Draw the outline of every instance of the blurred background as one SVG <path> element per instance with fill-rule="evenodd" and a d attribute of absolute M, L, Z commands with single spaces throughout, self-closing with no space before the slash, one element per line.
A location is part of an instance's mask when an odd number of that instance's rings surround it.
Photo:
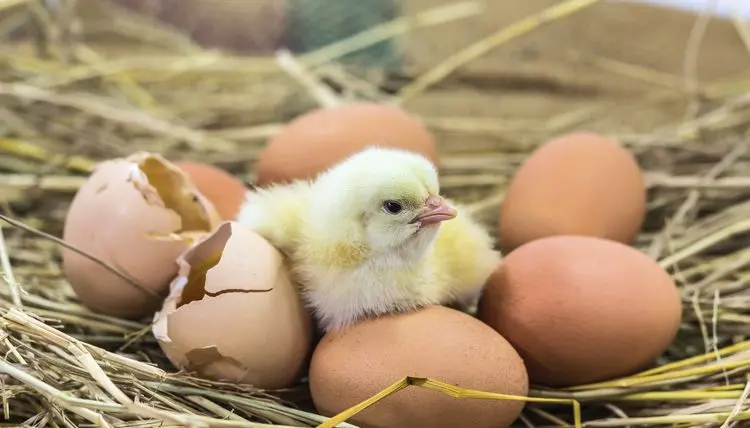
<path fill-rule="evenodd" d="M 636 1 L 675 8 L 683 10 L 699 12 L 705 10 L 709 10 L 717 16 L 730 17 L 736 14 L 743 17 L 747 17 L 750 13 L 750 3 L 742 0 L 618 0 L 621 1 Z"/>
<path fill-rule="evenodd" d="M 157 151 L 172 159 L 199 159 L 219 166 L 252 183 L 252 168 L 262 147 L 288 120 L 322 104 L 320 89 L 345 101 L 356 99 L 398 103 L 423 120 L 436 137 L 443 158 L 441 169 L 451 190 L 468 200 L 480 200 L 500 185 L 533 147 L 570 129 L 586 129 L 616 136 L 638 154 L 645 166 L 677 173 L 685 166 L 673 152 L 668 157 L 653 147 L 654 133 L 660 133 L 666 152 L 695 127 L 685 119 L 705 112 L 750 89 L 750 32 L 746 23 L 730 14 L 734 10 L 747 12 L 750 3 L 733 1 L 660 1 L 665 7 L 644 1 L 548 0 L 505 1 L 395 0 L 1 0 L 0 11 L 0 166 L 5 171 L 38 174 L 40 160 L 51 154 L 67 160 L 45 165 L 45 173 L 85 174 L 94 160 L 124 155 L 140 149 Z M 54 214 L 46 222 L 60 218 L 66 204 L 46 206 L 47 196 L 37 198 L 27 190 L 22 201 L 7 197 L 19 213 L 35 207 Z M 697 12 L 714 8 L 729 18 L 705 20 Z M 292 66 L 275 55 L 283 48 L 293 54 Z M 464 176 L 453 187 L 450 175 Z M 476 178 L 464 177 L 470 169 Z"/>

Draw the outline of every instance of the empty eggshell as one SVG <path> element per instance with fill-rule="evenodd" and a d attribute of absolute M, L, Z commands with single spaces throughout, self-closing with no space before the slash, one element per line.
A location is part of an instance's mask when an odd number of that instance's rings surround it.
<path fill-rule="evenodd" d="M 533 241 L 520 247 L 505 257 L 488 281 L 478 308 L 478 317 L 505 337 L 523 357 L 532 382 L 551 387 L 563 387 L 608 380 L 633 373 L 653 363 L 674 339 L 681 321 L 681 299 L 677 287 L 667 272 L 641 251 L 614 241 L 586 236 L 554 236 Z"/>
<path fill-rule="evenodd" d="M 313 324 L 291 280 L 282 255 L 260 236 L 234 222 L 224 222 L 210 235 L 187 251 L 178 260 L 180 272 L 172 283 L 170 294 L 161 311 L 155 315 L 153 333 L 167 356 L 177 366 L 206 378 L 249 384 L 262 389 L 276 389 L 290 386 L 300 377 L 312 345 Z"/>
<path fill-rule="evenodd" d="M 513 176 L 500 211 L 498 237 L 503 251 L 509 252 L 523 244 L 544 237 L 558 235 L 578 235 L 600 237 L 628 244 L 634 240 L 640 229 L 645 217 L 646 203 L 646 189 L 641 170 L 633 155 L 615 141 L 593 133 L 578 132 L 565 135 L 548 141 L 529 156 Z"/>
<path fill-rule="evenodd" d="M 151 315 L 160 307 L 167 294 L 170 282 L 177 272 L 176 258 L 190 246 L 196 237 L 209 232 L 221 221 L 212 204 L 192 186 L 183 173 L 159 154 L 139 152 L 128 157 L 111 160 L 98 164 L 90 176 L 78 191 L 70 204 L 65 220 L 62 238 L 74 247 L 95 256 L 122 273 L 145 289 L 139 288 L 84 256 L 65 248 L 61 249 L 63 272 L 81 302 L 93 310 L 114 316 L 136 318 Z"/>
<path fill-rule="evenodd" d="M 365 400 L 406 376 L 427 377 L 461 387 L 490 392 L 524 396 L 528 393 L 528 380 L 523 361 L 507 341 L 483 323 L 464 313 L 441 306 L 433 306 L 421 310 L 366 320 L 340 332 L 326 334 L 314 351 L 309 374 L 310 390 L 317 410 L 327 416 L 333 416 Z M 500 428 L 509 426 L 517 418 L 524 406 L 524 401 L 500 400 L 484 400 L 457 398 L 435 391 L 411 387 L 396 393 L 353 416 L 348 421 L 363 428 L 435 427 L 475 427 Z"/>
<path fill-rule="evenodd" d="M 419 120 L 398 107 L 368 102 L 362 102 L 340 106 L 317 109 L 297 117 L 284 127 L 280 133 L 270 140 L 260 155 L 256 168 L 256 185 L 263 187 L 275 183 L 283 183 L 299 179 L 311 179 L 321 172 L 350 155 L 372 145 L 410 150 L 421 154 L 437 164 L 438 160 L 436 146 L 433 136 Z"/>
<path fill-rule="evenodd" d="M 234 220 L 244 200 L 247 189 L 242 181 L 223 170 L 207 163 L 188 161 L 175 162 L 175 165 L 185 172 L 196 187 L 207 199 L 211 201 L 223 220 Z"/>

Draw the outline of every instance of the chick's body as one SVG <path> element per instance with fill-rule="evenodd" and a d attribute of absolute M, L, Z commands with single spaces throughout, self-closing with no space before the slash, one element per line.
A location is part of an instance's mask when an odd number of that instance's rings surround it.
<path fill-rule="evenodd" d="M 237 217 L 238 222 L 249 227 L 262 236 L 283 253 L 289 257 L 293 255 L 295 248 L 301 241 L 301 232 L 304 226 L 304 217 L 303 213 L 307 208 L 311 187 L 308 181 L 299 181 L 292 184 L 283 186 L 273 186 L 267 189 L 259 189 L 247 192 L 246 198 Z"/>
<path fill-rule="evenodd" d="M 317 177 L 315 181 L 302 181 L 250 192 L 236 220 L 263 236 L 290 258 L 293 271 L 302 288 L 302 294 L 312 308 L 322 328 L 327 331 L 343 328 L 365 317 L 410 310 L 433 304 L 455 304 L 466 309 L 475 303 L 483 286 L 499 259 L 490 235 L 463 211 L 457 213 L 451 202 L 439 196 L 438 177 L 433 165 L 420 155 L 395 149 L 369 148 L 350 157 Z"/>

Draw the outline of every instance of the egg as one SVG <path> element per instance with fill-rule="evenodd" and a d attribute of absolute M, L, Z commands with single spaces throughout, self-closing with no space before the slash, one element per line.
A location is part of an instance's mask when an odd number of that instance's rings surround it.
<path fill-rule="evenodd" d="M 506 191 L 505 199 L 501 207 L 498 228 L 500 246 L 505 252 L 509 252 L 523 244 L 544 237 L 558 235 L 579 235 L 605 238 L 624 243 L 631 243 L 637 235 L 645 218 L 647 193 L 642 172 L 633 155 L 615 141 L 592 133 L 579 132 L 565 135 L 547 142 L 531 154 L 515 173 Z"/>
<path fill-rule="evenodd" d="M 152 332 L 165 354 L 176 367 L 194 373 L 203 378 L 247 384 L 263 389 L 278 389 L 292 386 L 304 371 L 311 351 L 313 336 L 313 323 L 298 294 L 282 255 L 262 237 L 234 222 L 223 222 L 213 233 L 194 245 L 177 259 L 181 269 L 171 285 L 171 291 L 162 308 L 155 316 Z"/>
<path fill-rule="evenodd" d="M 367 399 L 406 376 L 427 377 L 464 388 L 490 392 L 524 396 L 528 393 L 528 381 L 523 361 L 506 340 L 487 326 L 467 314 L 441 306 L 432 306 L 420 310 L 366 320 L 340 331 L 326 334 L 313 352 L 309 376 L 310 389 L 315 407 L 323 416 L 333 416 Z M 518 417 L 524 406 L 524 401 L 499 400 L 482 400 L 451 397 L 440 392 L 421 389 L 413 386 L 381 401 L 350 418 L 348 422 L 364 428 L 386 427 L 390 428 L 409 427 L 486 427 L 499 428 L 508 426 Z"/>
<path fill-rule="evenodd" d="M 190 161 L 173 162 L 178 167 L 186 173 L 189 178 L 201 194 L 211 201 L 223 220 L 234 220 L 244 200 L 247 189 L 243 182 L 221 169 L 206 163 Z"/>
<path fill-rule="evenodd" d="M 139 318 L 152 315 L 161 305 L 168 292 L 170 282 L 178 270 L 175 259 L 191 245 L 197 237 L 209 232 L 221 221 L 212 204 L 191 184 L 180 170 L 160 155 L 146 152 L 139 152 L 130 156 L 106 161 L 97 165 L 72 200 L 65 218 L 62 239 L 75 248 L 93 256 L 112 267 L 143 288 L 138 287 L 88 258 L 67 248 L 61 250 L 63 273 L 81 302 L 92 310 L 113 316 L 127 318 Z"/>
<path fill-rule="evenodd" d="M 594 237 L 561 235 L 532 241 L 511 252 L 491 275 L 479 303 L 477 317 L 505 337 L 523 357 L 532 383 L 553 387 L 564 387 L 608 380 L 632 374 L 654 362 L 673 341 L 681 322 L 681 301 L 678 289 L 668 273 L 641 251 L 614 241 Z"/>
<path fill-rule="evenodd" d="M 298 179 L 311 179 L 321 172 L 352 154 L 372 145 L 409 150 L 423 155 L 437 165 L 438 159 L 436 146 L 433 136 L 419 120 L 398 107 L 368 102 L 362 102 L 340 106 L 317 109 L 297 117 L 289 123 L 273 138 L 268 143 L 260 155 L 255 169 L 257 185 L 262 187 L 275 183 L 285 183 Z"/>

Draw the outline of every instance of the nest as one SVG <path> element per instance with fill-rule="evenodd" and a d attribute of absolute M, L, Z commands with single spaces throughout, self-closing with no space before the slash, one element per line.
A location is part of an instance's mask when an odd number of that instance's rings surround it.
<path fill-rule="evenodd" d="M 684 317 L 678 337 L 655 369 L 616 381 L 559 390 L 532 388 L 531 397 L 576 401 L 580 405 L 582 422 L 589 427 L 646 426 L 738 426 L 750 417 L 750 328 L 750 250 L 746 247 L 750 226 L 748 134 L 750 127 L 750 26 L 736 20 L 720 20 L 641 5 L 607 3 L 592 0 L 500 2 L 454 4 L 435 0 L 405 0 L 401 17 L 300 55 L 233 53 L 197 43 L 173 27 L 103 1 L 76 8 L 44 9 L 41 1 L 1 1 L 3 47 L 0 52 L 0 205 L 4 218 L 0 242 L 1 376 L 4 426 L 96 426 L 111 427 L 219 426 L 315 426 L 328 420 L 314 413 L 305 384 L 278 392 L 198 379 L 172 369 L 144 323 L 97 315 L 80 305 L 60 272 L 59 238 L 69 201 L 96 161 L 144 150 L 159 152 L 171 160 L 194 159 L 218 165 L 252 184 L 252 166 L 266 139 L 291 118 L 316 106 L 357 99 L 399 103 L 423 119 L 440 141 L 442 185 L 450 197 L 466 202 L 494 229 L 506 182 L 528 153 L 545 140 L 570 130 L 587 129 L 618 138 L 637 155 L 648 179 L 649 214 L 637 244 L 672 274 L 684 297 Z M 518 426 L 573 426 L 573 411 L 568 403 L 528 402 Z M 383 69 L 341 58 L 391 39 L 399 40 L 405 60 L 394 68 Z M 411 383 L 462 395 L 439 382 L 408 379 L 401 386 Z M 21 27 L 36 37 L 6 38 Z"/>

